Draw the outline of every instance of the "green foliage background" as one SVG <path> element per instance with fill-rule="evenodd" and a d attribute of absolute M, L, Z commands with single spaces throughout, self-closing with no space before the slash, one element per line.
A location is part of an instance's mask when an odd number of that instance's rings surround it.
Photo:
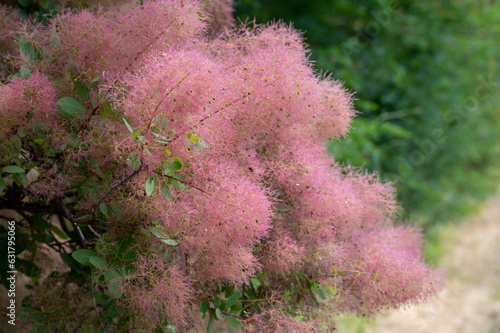
<path fill-rule="evenodd" d="M 283 19 L 303 31 L 312 51 L 311 57 L 316 63 L 318 69 L 327 69 L 338 79 L 345 81 L 345 86 L 356 92 L 356 107 L 360 112 L 347 139 L 329 143 L 329 148 L 338 161 L 364 166 L 367 170 L 379 172 L 383 178 L 394 182 L 404 210 L 403 218 L 409 218 L 426 227 L 458 218 L 476 208 L 483 199 L 497 187 L 500 152 L 498 141 L 500 130 L 500 75 L 498 67 L 500 52 L 497 42 L 500 38 L 500 1 L 404 1 L 366 0 L 353 2 L 346 0 L 237 0 L 235 4 L 236 16 L 243 20 L 256 18 L 258 24 L 274 19 Z"/>

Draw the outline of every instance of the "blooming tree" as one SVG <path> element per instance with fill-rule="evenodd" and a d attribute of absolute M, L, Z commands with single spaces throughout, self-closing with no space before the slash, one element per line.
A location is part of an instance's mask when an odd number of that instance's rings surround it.
<path fill-rule="evenodd" d="M 210 332 L 216 320 L 224 320 L 232 330 L 291 332 L 318 331 L 333 327 L 329 315 L 344 312 L 367 314 L 424 300 L 439 290 L 440 278 L 420 257 L 421 235 L 417 229 L 392 223 L 397 207 L 391 185 L 351 167 L 339 166 L 327 152 L 324 141 L 346 135 L 353 115 L 352 95 L 338 81 L 314 71 L 300 33 L 281 23 L 229 30 L 224 25 L 231 23 L 227 0 L 209 6 L 190 0 L 161 0 L 117 8 L 91 8 L 78 11 L 63 10 L 45 25 L 18 21 L 14 12 L 3 6 L 2 47 L 4 51 L 3 82 L 0 87 L 1 145 L 0 205 L 18 211 L 29 228 L 25 233 L 32 254 L 43 245 L 56 249 L 71 270 L 38 281 L 24 308 L 28 320 L 38 308 L 58 305 L 52 296 L 55 291 L 86 302 L 84 297 L 67 289 L 72 281 L 84 287 L 91 280 L 87 295 L 93 302 L 102 331 L 173 331 L 187 329 L 203 317 Z M 42 325 L 63 330 L 81 323 L 56 321 L 47 310 Z M 24 259 L 25 272 L 36 278 L 36 269 Z"/>

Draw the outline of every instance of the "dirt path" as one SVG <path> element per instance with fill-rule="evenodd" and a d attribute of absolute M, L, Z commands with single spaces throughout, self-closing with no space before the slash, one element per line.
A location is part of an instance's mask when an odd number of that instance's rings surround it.
<path fill-rule="evenodd" d="M 480 216 L 473 218 L 456 228 L 450 228 L 451 232 L 442 237 L 445 253 L 438 266 L 445 271 L 448 277 L 447 287 L 433 302 L 416 306 L 397 312 L 380 316 L 373 325 L 368 325 L 366 333 L 500 333 L 500 193 L 490 200 Z"/>

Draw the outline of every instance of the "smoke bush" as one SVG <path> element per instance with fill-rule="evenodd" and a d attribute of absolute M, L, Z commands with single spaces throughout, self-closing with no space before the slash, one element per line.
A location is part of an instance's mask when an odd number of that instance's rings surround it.
<path fill-rule="evenodd" d="M 228 327 L 247 330 L 291 332 L 318 330 L 323 326 L 312 317 L 318 307 L 339 313 L 349 311 L 370 314 L 384 308 L 393 308 L 427 299 L 440 288 L 439 276 L 420 259 L 420 232 L 392 224 L 397 207 L 391 185 L 351 167 L 340 167 L 326 151 L 324 140 L 346 135 L 353 115 L 352 95 L 330 76 L 315 73 L 300 33 L 281 23 L 227 30 L 228 17 L 218 28 L 212 24 L 231 11 L 225 6 L 221 16 L 203 14 L 203 8 L 213 10 L 228 1 L 204 7 L 195 1 L 160 0 L 133 7 L 66 10 L 22 43 L 20 50 L 9 55 L 19 72 L 1 85 L 2 147 L 2 201 L 27 214 L 26 219 L 37 225 L 30 237 L 39 243 L 54 241 L 38 236 L 48 231 L 45 220 L 51 213 L 59 216 L 65 233 L 71 237 L 69 258 L 67 248 L 59 247 L 62 256 L 74 272 L 92 266 L 93 293 L 103 308 L 99 319 L 103 325 L 124 331 L 151 331 L 171 327 L 186 328 L 196 321 L 193 308 L 209 315 L 209 331 L 215 320 L 226 319 Z M 312 320 L 296 321 L 294 316 L 301 313 Z M 38 207 L 48 207 L 45 214 L 39 214 Z M 27 181 L 29 171 L 37 175 Z"/>

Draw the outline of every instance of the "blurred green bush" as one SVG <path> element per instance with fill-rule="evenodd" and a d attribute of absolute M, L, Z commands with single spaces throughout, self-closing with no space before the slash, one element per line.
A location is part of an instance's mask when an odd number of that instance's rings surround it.
<path fill-rule="evenodd" d="M 335 78 L 345 81 L 346 86 L 356 92 L 356 108 L 362 113 L 354 122 L 349 136 L 343 140 L 329 143 L 329 148 L 338 161 L 364 166 L 367 170 L 379 172 L 383 178 L 395 182 L 404 211 L 403 217 L 417 221 L 424 228 L 457 218 L 477 208 L 482 200 L 497 187 L 500 156 L 500 72 L 499 67 L 500 1 L 410 1 L 366 0 L 354 2 L 346 0 L 236 0 L 235 4 L 236 14 L 242 21 L 256 17 L 258 23 L 274 19 L 283 19 L 303 31 L 312 51 L 311 57 L 316 63 L 317 68 L 329 70 Z"/>

